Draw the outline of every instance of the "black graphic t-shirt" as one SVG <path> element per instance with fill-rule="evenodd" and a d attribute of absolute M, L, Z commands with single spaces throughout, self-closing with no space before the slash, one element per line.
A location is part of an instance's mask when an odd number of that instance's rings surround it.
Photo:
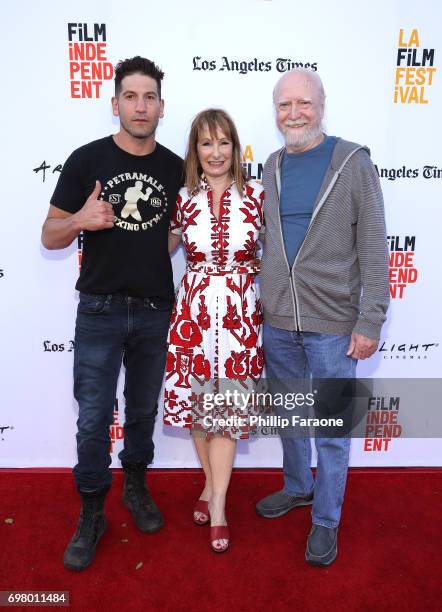
<path fill-rule="evenodd" d="M 81 272 L 75 288 L 87 294 L 106 294 L 121 293 L 132 296 L 173 299 L 173 277 L 167 242 L 170 217 L 181 182 L 182 172 L 182 159 L 157 142 L 152 154 L 140 156 L 131 154 L 118 147 L 111 136 L 90 143 L 74 151 L 65 162 L 50 204 L 73 214 L 80 210 L 95 187 L 95 181 L 100 180 L 102 190 L 99 198 L 112 204 L 117 220 L 113 228 L 97 231 L 84 231 Z"/>

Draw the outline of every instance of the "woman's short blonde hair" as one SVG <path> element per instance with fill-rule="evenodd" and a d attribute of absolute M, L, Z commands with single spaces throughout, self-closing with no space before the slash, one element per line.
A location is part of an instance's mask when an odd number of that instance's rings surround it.
<path fill-rule="evenodd" d="M 189 137 L 187 150 L 184 162 L 184 171 L 185 183 L 190 194 L 191 193 L 198 190 L 201 177 L 203 171 L 198 157 L 197 146 L 198 140 L 200 133 L 207 127 L 212 138 L 217 138 L 217 128 L 228 137 L 232 142 L 232 160 L 231 175 L 236 184 L 239 193 L 243 192 L 244 185 L 247 179 L 245 172 L 242 166 L 241 149 L 238 134 L 235 126 L 231 118 L 224 110 L 220 109 L 211 108 L 198 113 L 192 121 Z"/>

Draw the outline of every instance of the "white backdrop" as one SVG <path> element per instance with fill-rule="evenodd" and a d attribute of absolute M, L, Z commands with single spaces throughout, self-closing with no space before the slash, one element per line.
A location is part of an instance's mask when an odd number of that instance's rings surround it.
<path fill-rule="evenodd" d="M 164 70 L 165 117 L 159 127 L 157 140 L 183 156 L 191 117 L 207 106 L 225 107 L 236 121 L 252 175 L 257 176 L 269 153 L 282 145 L 274 123 L 271 93 L 275 82 L 292 61 L 317 68 L 327 92 L 326 131 L 369 146 L 379 171 L 385 199 L 388 235 L 397 237 L 391 245 L 401 259 L 404 247 L 414 269 L 408 283 L 392 284 L 392 301 L 379 352 L 368 362 L 359 365 L 359 375 L 369 377 L 429 378 L 440 376 L 442 358 L 439 345 L 441 291 L 436 247 L 440 238 L 442 167 L 440 160 L 442 77 L 438 72 L 442 9 L 438 0 L 420 2 L 391 0 L 295 3 L 291 0 L 225 0 L 219 4 L 198 0 L 154 2 L 150 0 L 52 2 L 19 1 L 2 5 L 3 129 L 3 213 L 0 228 L 0 332 L 1 336 L 0 467 L 72 466 L 75 461 L 75 423 L 78 410 L 72 396 L 72 342 L 77 298 L 74 287 L 78 272 L 77 244 L 56 253 L 40 247 L 40 231 L 61 165 L 72 150 L 85 143 L 117 131 L 118 126 L 111 114 L 112 79 L 90 79 L 78 84 L 77 72 L 70 76 L 68 23 L 75 24 L 71 43 L 80 43 L 81 32 L 94 39 L 94 24 L 99 24 L 97 40 L 89 42 L 88 51 L 100 53 L 104 64 L 140 54 L 156 61 Z M 351 466 L 442 465 L 442 446 L 439 439 L 394 439 L 374 451 L 372 441 L 353 440 Z M 188 433 L 165 427 L 157 420 L 155 467 L 189 467 L 197 464 Z M 262 439 L 238 444 L 237 467 L 281 466 L 281 448 L 278 439 Z M 173 260 L 176 284 L 185 267 L 181 252 Z M 112 465 L 117 466 L 121 440 L 115 440 Z M 118 394 L 120 426 L 124 404 L 120 383 Z M 401 64 L 396 84 L 398 48 L 403 48 Z M 73 97 L 83 90 L 93 97 Z M 424 71 L 412 70 L 424 62 Z M 116 424 L 115 438 L 121 434 Z"/>

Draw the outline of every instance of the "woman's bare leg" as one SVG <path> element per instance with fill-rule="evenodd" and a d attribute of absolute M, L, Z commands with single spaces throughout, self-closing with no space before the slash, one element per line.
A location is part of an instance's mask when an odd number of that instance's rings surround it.
<path fill-rule="evenodd" d="M 203 436 L 193 435 L 193 440 L 200 463 L 205 475 L 205 485 L 199 499 L 206 501 L 210 500 L 212 493 L 212 477 L 209 459 L 209 446 L 210 442 Z M 205 515 L 200 512 L 195 512 L 194 515 L 195 520 L 205 520 Z"/>
<path fill-rule="evenodd" d="M 212 493 L 209 503 L 209 509 L 212 526 L 221 525 L 226 525 L 225 508 L 226 496 L 231 476 L 236 447 L 236 441 L 229 438 L 219 437 L 215 437 L 209 442 L 208 456 L 212 481 Z M 224 548 L 228 543 L 226 539 L 215 540 L 214 546 Z"/>

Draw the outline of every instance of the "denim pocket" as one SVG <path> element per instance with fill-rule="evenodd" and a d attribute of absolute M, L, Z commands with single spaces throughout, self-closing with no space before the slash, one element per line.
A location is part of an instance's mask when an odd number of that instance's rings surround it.
<path fill-rule="evenodd" d="M 80 294 L 80 300 L 78 306 L 78 312 L 85 314 L 98 314 L 104 311 L 107 303 L 106 296 L 102 295 L 96 295 Z"/>

